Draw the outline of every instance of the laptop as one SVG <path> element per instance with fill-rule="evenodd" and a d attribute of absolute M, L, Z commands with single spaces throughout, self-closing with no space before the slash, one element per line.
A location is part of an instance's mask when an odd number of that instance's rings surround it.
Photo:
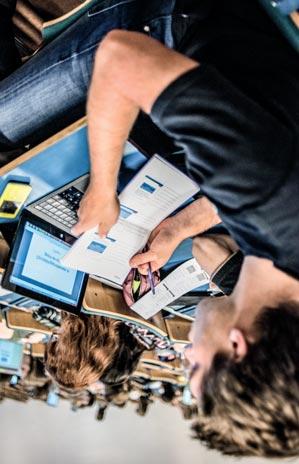
<path fill-rule="evenodd" d="M 37 217 L 48 222 L 66 232 L 71 234 L 71 229 L 75 224 L 78 221 L 77 212 L 81 200 L 87 188 L 89 181 L 89 173 L 80 177 L 34 202 L 29 205 L 26 209 L 31 212 Z"/>
<path fill-rule="evenodd" d="M 24 345 L 19 343 L 8 340 L 0 339 L 0 374 L 2 373 L 7 374 L 21 376 L 21 374 L 23 355 Z"/>
<path fill-rule="evenodd" d="M 84 175 L 30 204 L 22 213 L 8 259 L 8 264 L 3 276 L 1 284 L 3 288 L 39 301 L 51 306 L 76 314 L 80 313 L 88 277 L 86 273 L 65 267 L 59 260 L 65 255 L 76 239 L 71 233 L 71 229 L 77 221 L 77 211 L 82 197 L 88 185 L 89 175 Z"/>

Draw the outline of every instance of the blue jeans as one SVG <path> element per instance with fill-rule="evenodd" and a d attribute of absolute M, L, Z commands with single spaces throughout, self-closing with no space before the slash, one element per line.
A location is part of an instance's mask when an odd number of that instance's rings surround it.
<path fill-rule="evenodd" d="M 52 42 L 41 50 L 25 64 L 7 78 L 0 82 L 0 152 L 4 152 L 19 146 L 23 146 L 28 144 L 35 145 L 83 116 L 85 112 L 86 96 L 92 73 L 94 55 L 99 43 L 108 32 L 116 28 L 143 32 L 148 34 L 170 47 L 177 47 L 182 39 L 192 19 L 190 16 L 175 11 L 175 0 L 152 0 L 148 2 L 141 0 L 104 0 L 87 12 L 67 30 Z"/>

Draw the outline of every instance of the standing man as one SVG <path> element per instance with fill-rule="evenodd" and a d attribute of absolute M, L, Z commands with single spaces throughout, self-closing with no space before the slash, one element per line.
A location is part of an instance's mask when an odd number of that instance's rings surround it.
<path fill-rule="evenodd" d="M 299 347 L 298 342 L 299 320 L 299 203 L 295 199 L 299 198 L 299 58 L 264 14 L 256 1 L 214 0 L 211 14 L 198 27 L 190 29 L 176 52 L 141 34 L 117 30 L 108 34 L 97 51 L 88 102 L 89 138 L 92 170 L 90 185 L 79 210 L 79 222 L 73 231 L 79 234 L 99 223 L 99 234 L 105 235 L 118 218 L 119 206 L 116 194 L 117 177 L 123 146 L 140 111 L 147 113 L 159 128 L 174 139 L 184 150 L 190 174 L 198 181 L 204 194 L 217 207 L 219 215 L 245 256 L 239 279 L 231 296 L 203 301 L 190 337 L 192 344 L 185 353 L 192 367 L 191 388 L 202 407 L 197 434 L 211 446 L 233 455 L 293 456 L 299 453 Z M 145 262 L 157 260 L 154 250 L 150 250 Z"/>

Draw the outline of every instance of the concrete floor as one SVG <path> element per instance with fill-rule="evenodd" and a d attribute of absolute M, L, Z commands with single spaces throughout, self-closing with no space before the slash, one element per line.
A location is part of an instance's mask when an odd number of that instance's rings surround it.
<path fill-rule="evenodd" d="M 67 403 L 61 402 L 59 408 L 53 409 L 41 403 L 32 401 L 26 405 L 6 400 L 0 407 L 0 464 L 158 464 L 234 464 L 239 460 L 221 457 L 218 453 L 205 450 L 201 445 L 190 438 L 189 423 L 181 418 L 179 411 L 167 405 L 157 404 L 151 407 L 149 412 L 145 418 L 137 417 L 131 404 L 124 409 L 111 407 L 104 422 L 98 422 L 94 420 L 96 409 L 90 408 L 73 413 Z M 243 459 L 242 464 L 264 464 L 269 461 L 254 459 Z"/>

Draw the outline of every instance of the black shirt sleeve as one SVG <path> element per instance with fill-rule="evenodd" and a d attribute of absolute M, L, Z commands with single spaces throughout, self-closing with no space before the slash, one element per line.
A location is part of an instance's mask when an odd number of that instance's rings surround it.
<path fill-rule="evenodd" d="M 230 213 L 259 204 L 269 197 L 288 175 L 292 163 L 293 141 L 288 128 L 260 105 L 247 96 L 220 73 L 214 66 L 202 64 L 196 68 L 182 75 L 167 87 L 157 99 L 152 108 L 151 116 L 156 125 L 173 138 L 185 150 L 188 169 L 193 178 L 200 184 L 203 192 L 219 209 L 219 213 Z"/>
<path fill-rule="evenodd" d="M 15 8 L 15 1 L 7 0 L 0 0 L 0 81 L 7 76 L 13 71 L 15 70 L 20 63 L 20 59 L 15 45 L 13 27 L 12 18 Z"/>
<path fill-rule="evenodd" d="M 238 280 L 240 274 L 243 261 L 244 258 L 242 253 L 239 250 L 229 257 L 221 267 L 217 269 L 217 270 L 211 277 L 212 282 L 216 284 L 221 291 L 226 295 L 230 295 L 232 292 Z"/>
<path fill-rule="evenodd" d="M 14 12 L 16 4 L 16 0 L 0 0 L 0 7 L 2 7 L 4 8 L 12 14 Z"/>

